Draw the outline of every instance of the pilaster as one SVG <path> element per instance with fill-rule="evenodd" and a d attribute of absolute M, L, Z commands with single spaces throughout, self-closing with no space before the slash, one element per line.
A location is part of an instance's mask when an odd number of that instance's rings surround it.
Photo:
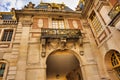
<path fill-rule="evenodd" d="M 85 63 L 82 64 L 81 67 L 83 74 L 84 76 L 85 74 L 84 79 L 85 80 L 100 80 L 99 72 L 98 69 L 95 57 L 93 50 L 92 45 L 90 41 L 91 36 L 89 34 L 89 29 L 88 25 L 83 25 L 85 26 L 84 31 L 85 29 L 85 33 L 83 39 L 83 49 L 84 53 L 83 57 L 86 58 L 83 60 L 86 60 Z"/>
<path fill-rule="evenodd" d="M 23 21 L 22 24 L 22 31 L 20 44 L 19 53 L 19 58 L 17 64 L 17 69 L 16 80 L 26 80 L 26 63 L 28 48 L 28 47 L 29 33 L 31 24 L 28 20 L 28 23 L 27 21 Z"/>

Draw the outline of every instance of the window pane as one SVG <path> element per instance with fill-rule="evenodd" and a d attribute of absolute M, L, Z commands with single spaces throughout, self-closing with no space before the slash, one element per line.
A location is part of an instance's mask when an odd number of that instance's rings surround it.
<path fill-rule="evenodd" d="M 91 17 L 89 17 L 93 26 L 92 26 L 95 31 L 96 34 L 100 34 L 98 33 L 101 32 L 102 28 L 103 29 L 101 24 L 94 11 L 93 11 L 90 16 Z"/>
<path fill-rule="evenodd" d="M 9 32 L 7 41 L 11 41 L 13 32 L 13 30 L 9 31 Z"/>
<path fill-rule="evenodd" d="M 2 36 L 2 41 L 11 41 L 13 33 L 13 30 L 11 30 L 7 29 L 9 30 L 4 30 L 3 37 Z"/>
<path fill-rule="evenodd" d="M 120 66 L 116 68 L 115 69 L 115 70 L 119 78 L 120 78 Z"/>
<path fill-rule="evenodd" d="M 111 57 L 111 63 L 113 67 L 113 68 L 115 71 L 117 76 L 120 77 L 120 60 L 119 56 L 120 58 L 120 53 L 116 52 L 118 51 L 113 51 Z"/>
<path fill-rule="evenodd" d="M 0 71 L 0 77 L 3 77 L 4 72 L 6 64 L 4 63 L 0 63 L 1 64 Z"/>
<path fill-rule="evenodd" d="M 2 41 L 6 41 L 8 33 L 9 32 L 5 30 L 3 34 Z"/>
<path fill-rule="evenodd" d="M 53 19 L 52 22 L 52 27 L 58 29 L 64 29 L 64 20 L 62 19 Z"/>
<path fill-rule="evenodd" d="M 0 77 L 3 77 L 4 70 L 0 70 Z"/>

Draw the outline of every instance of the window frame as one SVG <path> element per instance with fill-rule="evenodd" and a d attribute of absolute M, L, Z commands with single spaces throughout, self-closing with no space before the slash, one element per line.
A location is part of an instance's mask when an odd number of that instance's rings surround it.
<path fill-rule="evenodd" d="M 97 36 L 102 32 L 103 28 L 103 27 L 101 23 L 94 10 L 90 13 L 89 20 L 91 23 L 92 27 L 91 27 L 93 31 L 94 31 Z M 95 21 L 96 21 L 96 22 L 95 23 Z M 96 23 L 97 23 L 97 24 L 96 25 Z M 96 26 L 97 26 L 97 27 L 96 28 Z"/>
<path fill-rule="evenodd" d="M 4 29 L 1 37 L 1 41 L 4 42 L 11 42 L 13 37 L 14 31 L 14 29 Z M 12 30 L 12 34 L 11 32 Z M 7 33 L 6 34 L 6 32 L 7 32 Z M 4 37 L 5 36 L 7 37 Z M 12 37 L 9 37 L 10 36 Z M 5 39 L 4 40 L 4 38 L 5 38 Z"/>
<path fill-rule="evenodd" d="M 113 51 L 111 57 L 111 66 L 112 64 L 113 69 L 118 77 L 120 78 L 120 70 L 119 72 L 120 68 L 120 53 L 116 51 Z M 119 55 L 119 56 L 118 57 L 118 55 Z M 117 62 L 117 63 L 116 64 L 116 62 Z"/>
<path fill-rule="evenodd" d="M 8 68 L 9 64 L 8 66 L 8 61 L 4 60 L 5 59 L 0 59 L 0 63 L 5 63 L 6 64 L 5 67 L 4 72 L 2 77 L 0 77 L 0 79 L 5 80 L 7 79 Z"/>
<path fill-rule="evenodd" d="M 65 20 L 64 19 L 56 18 L 52 18 L 52 28 L 59 29 L 65 29 Z"/>

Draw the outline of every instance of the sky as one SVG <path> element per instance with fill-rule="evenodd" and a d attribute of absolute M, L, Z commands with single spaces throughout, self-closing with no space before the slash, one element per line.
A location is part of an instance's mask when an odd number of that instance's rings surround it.
<path fill-rule="evenodd" d="M 41 1 L 41 0 L 4 0 L 0 0 L 0 12 L 8 12 L 12 9 L 10 8 L 21 9 L 30 2 L 34 3 L 36 7 Z M 75 9 L 77 6 L 79 0 L 42 0 L 42 1 L 42 2 L 46 2 L 51 3 L 52 2 L 56 3 L 60 3 L 64 2 L 64 4 L 74 10 L 75 10 Z"/>

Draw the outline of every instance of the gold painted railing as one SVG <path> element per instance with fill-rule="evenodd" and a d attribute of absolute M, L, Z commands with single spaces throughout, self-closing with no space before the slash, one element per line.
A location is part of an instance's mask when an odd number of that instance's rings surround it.
<path fill-rule="evenodd" d="M 0 20 L 0 25 L 16 25 L 17 23 L 17 21 L 15 20 Z"/>
<path fill-rule="evenodd" d="M 42 28 L 41 31 L 41 38 L 67 38 L 65 39 L 73 38 L 77 39 L 81 37 L 81 31 L 78 29 L 54 29 L 46 28 Z"/>

